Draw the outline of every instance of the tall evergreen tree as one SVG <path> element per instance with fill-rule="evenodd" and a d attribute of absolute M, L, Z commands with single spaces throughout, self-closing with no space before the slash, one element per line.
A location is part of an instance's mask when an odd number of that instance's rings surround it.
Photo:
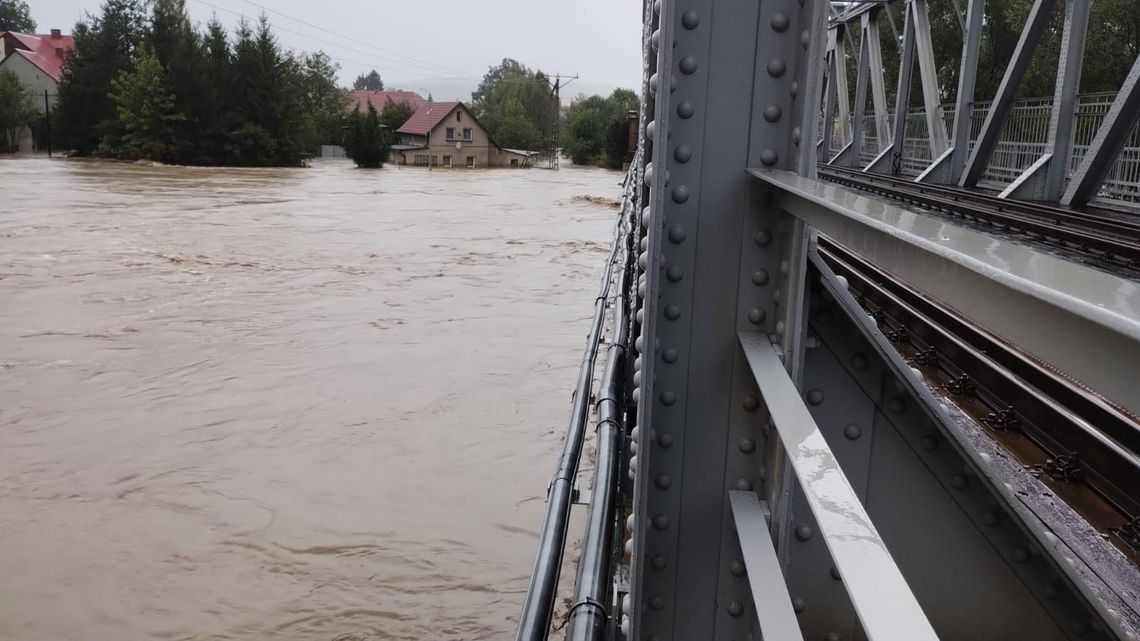
<path fill-rule="evenodd" d="M 379 168 L 389 160 L 391 150 L 390 145 L 389 132 L 382 126 L 379 115 L 375 107 L 369 104 L 367 112 L 362 113 L 357 106 L 349 117 L 348 129 L 344 146 L 347 154 L 360 168 Z"/>
<path fill-rule="evenodd" d="M 132 69 L 123 72 L 112 84 L 111 99 L 115 104 L 125 132 L 116 151 L 126 158 L 146 158 L 164 161 L 179 161 L 178 124 L 186 120 L 185 116 L 177 111 L 176 99 L 167 86 L 165 73 L 157 56 L 145 48 L 139 48 Z"/>
<path fill-rule="evenodd" d="M 34 33 L 37 27 L 35 22 L 31 17 L 28 3 L 22 0 L 0 0 L 0 31 L 10 31 L 26 33 Z"/>
<path fill-rule="evenodd" d="M 367 74 L 360 74 L 354 81 L 353 86 L 353 90 L 384 91 L 385 87 L 380 75 L 374 68 Z"/>

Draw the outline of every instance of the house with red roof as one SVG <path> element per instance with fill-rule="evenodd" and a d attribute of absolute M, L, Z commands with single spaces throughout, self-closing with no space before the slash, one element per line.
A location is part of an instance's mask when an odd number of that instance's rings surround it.
<path fill-rule="evenodd" d="M 12 32 L 0 32 L 0 71 L 9 71 L 15 74 L 34 98 L 34 103 L 41 112 L 45 109 L 44 95 L 46 91 L 49 104 L 54 104 L 65 56 L 75 45 L 74 37 L 62 34 L 60 30 L 54 29 L 47 34 L 28 34 Z M 31 150 L 32 144 L 30 130 L 20 137 L 20 150 Z"/>
<path fill-rule="evenodd" d="M 367 111 L 369 105 L 373 106 L 379 113 L 390 103 L 406 103 L 416 110 L 428 102 L 414 91 L 397 90 L 385 91 L 356 90 L 347 92 L 346 108 L 349 113 L 358 108 L 363 112 Z"/>
<path fill-rule="evenodd" d="M 525 150 L 504 149 L 493 141 L 486 129 L 462 102 L 425 102 L 396 132 L 400 141 L 393 145 L 393 159 L 395 164 L 446 168 L 527 167 L 532 165 L 538 153 Z"/>

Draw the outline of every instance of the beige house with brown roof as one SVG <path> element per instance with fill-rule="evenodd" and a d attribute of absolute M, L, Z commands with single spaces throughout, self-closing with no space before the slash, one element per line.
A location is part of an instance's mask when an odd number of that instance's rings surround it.
<path fill-rule="evenodd" d="M 392 162 L 399 165 L 451 168 L 523 167 L 533 166 L 537 152 L 505 149 L 496 144 L 482 125 L 461 102 L 428 102 L 420 107 L 411 118 L 397 130 L 398 144 L 394 144 Z"/>

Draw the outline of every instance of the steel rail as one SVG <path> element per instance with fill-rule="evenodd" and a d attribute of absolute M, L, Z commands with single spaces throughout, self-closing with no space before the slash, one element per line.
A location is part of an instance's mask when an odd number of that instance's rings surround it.
<path fill-rule="evenodd" d="M 601 383 L 601 394 L 595 405 L 597 413 L 597 441 L 596 460 L 585 534 L 583 538 L 572 606 L 568 614 L 566 641 L 598 641 L 604 638 L 610 616 L 607 600 L 615 530 L 615 509 L 619 475 L 620 453 L 619 442 L 624 430 L 622 421 L 624 366 L 630 328 L 629 324 L 628 289 L 630 270 L 627 263 L 619 282 L 622 299 L 614 314 L 613 327 L 616 333 L 608 349 L 606 367 Z"/>
<path fill-rule="evenodd" d="M 1136 419 L 1079 385 L 908 286 L 830 239 L 820 236 L 818 252 L 836 274 L 846 278 L 850 287 L 897 323 L 904 331 L 892 330 L 895 341 L 919 346 L 914 337 L 935 351 L 926 357 L 932 361 L 936 355 L 966 377 L 949 391 L 958 397 L 981 395 L 969 389 L 976 385 L 995 404 L 991 429 L 1020 431 L 1053 459 L 1077 453 L 1088 484 L 1120 513 L 1137 517 L 1140 492 L 1140 430 Z"/>
<path fill-rule="evenodd" d="M 589 406 L 595 365 L 606 314 L 615 261 L 631 226 L 624 223 L 634 208 L 626 202 L 616 222 L 612 248 L 605 263 L 599 295 L 595 300 L 593 317 L 572 400 L 572 410 L 557 470 L 550 483 L 544 516 L 540 532 L 538 550 L 517 628 L 516 641 L 541 641 L 547 638 L 550 627 L 565 546 L 570 512 L 573 501 L 573 488 L 583 445 L 585 431 L 590 412 Z"/>
<path fill-rule="evenodd" d="M 1129 265 L 1140 265 L 1140 225 L 1129 221 L 1059 208 L 1037 203 L 1015 201 L 954 187 L 936 186 L 875 174 L 831 166 L 820 166 L 819 175 L 823 179 L 955 216 L 971 218 L 1022 232 L 1042 240 L 1054 239 L 1074 249 L 1095 254 L 1100 258 Z"/>

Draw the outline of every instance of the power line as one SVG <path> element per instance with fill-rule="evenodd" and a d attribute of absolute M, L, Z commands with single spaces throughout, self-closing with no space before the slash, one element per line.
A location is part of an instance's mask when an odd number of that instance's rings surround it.
<path fill-rule="evenodd" d="M 352 42 L 411 61 L 421 63 L 449 73 L 462 75 L 464 73 L 426 60 L 413 57 L 366 42 L 359 40 L 292 16 L 250 0 L 241 0 L 264 11 L 273 13 L 303 25 Z"/>
<path fill-rule="evenodd" d="M 307 33 L 292 30 L 275 24 L 273 29 L 303 37 L 328 45 L 368 56 L 378 56 L 369 63 L 329 55 L 329 57 L 340 62 L 363 66 L 379 66 L 398 65 L 407 68 L 436 71 L 418 63 L 407 63 L 397 60 L 388 59 L 386 60 L 371 52 L 363 51 L 338 43 L 322 39 Z M 219 6 L 205 0 L 193 0 L 198 3 L 213 9 L 234 15 L 244 19 L 249 18 L 245 14 L 228 8 Z M 302 48 L 302 51 L 310 52 Z M 382 63 L 377 65 L 377 61 Z"/>

